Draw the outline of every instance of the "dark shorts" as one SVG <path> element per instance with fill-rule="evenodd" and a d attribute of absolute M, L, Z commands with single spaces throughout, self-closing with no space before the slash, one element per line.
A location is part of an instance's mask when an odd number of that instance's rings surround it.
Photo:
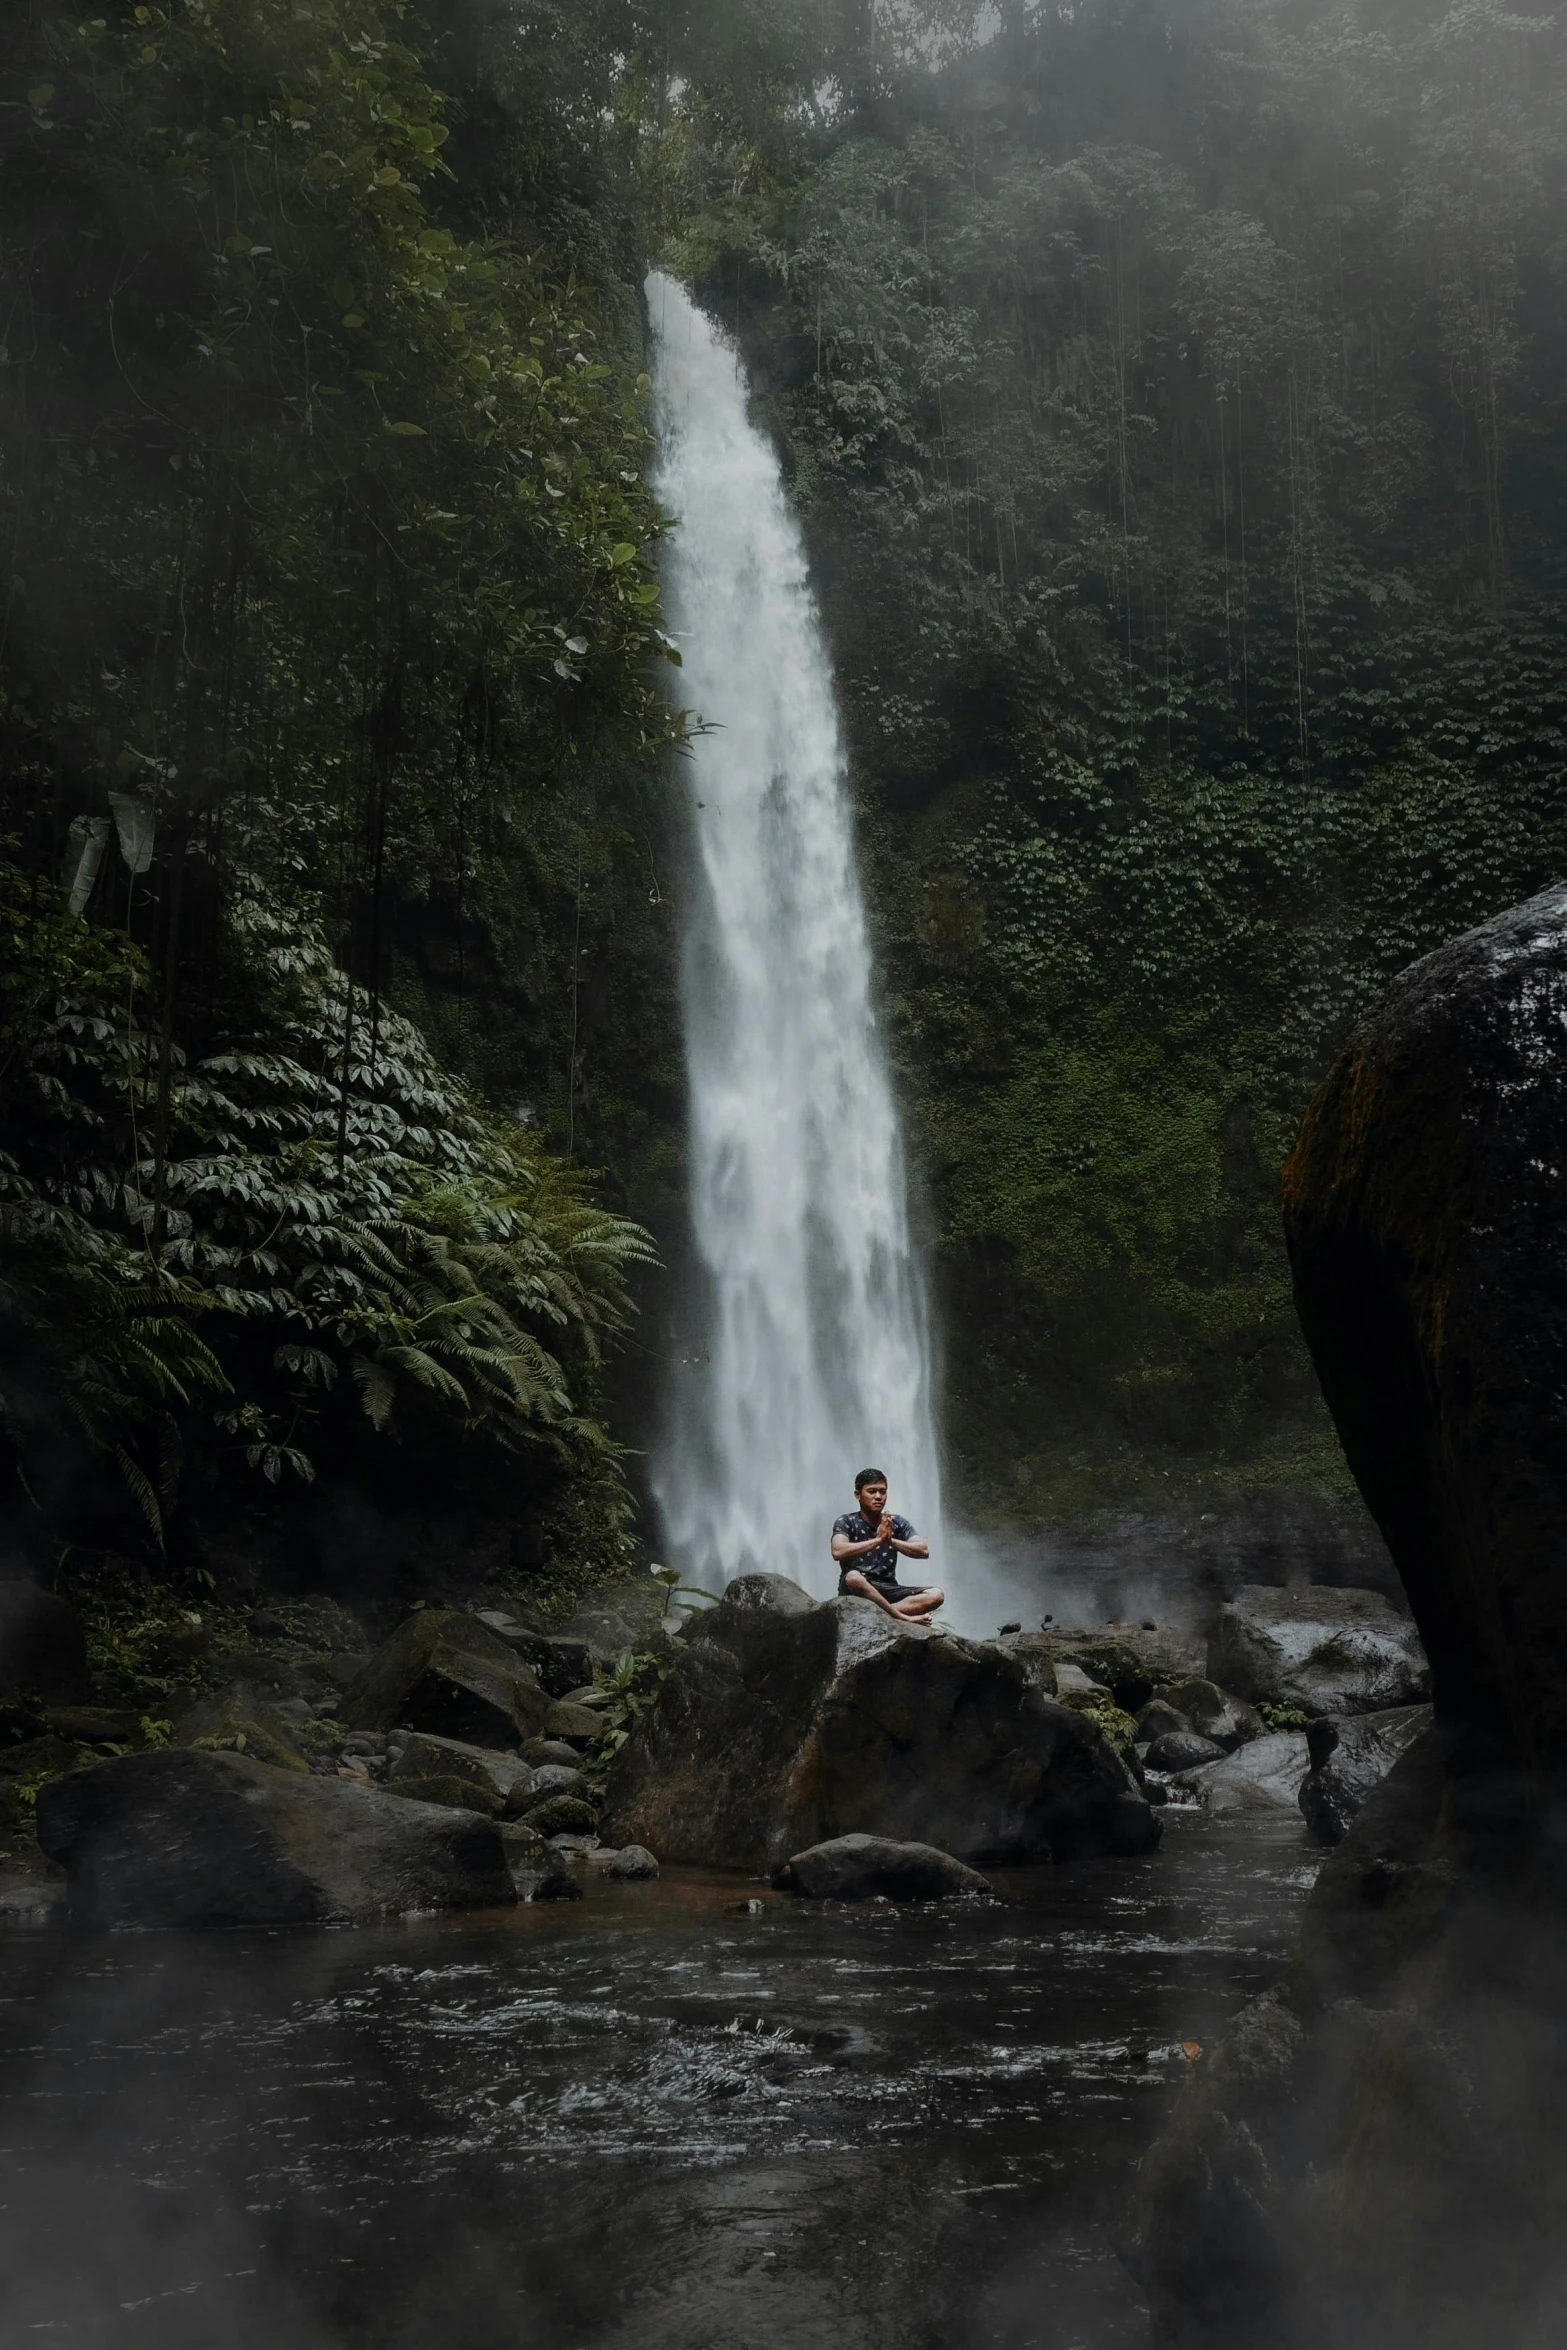
<path fill-rule="evenodd" d="M 870 1583 L 881 1598 L 891 1605 L 912 1597 L 930 1587 L 925 1584 L 907 1585 L 866 1575 L 865 1580 Z M 845 1575 L 840 1576 L 840 1595 L 848 1589 Z M 857 1571 L 864 1575 L 864 1569 L 856 1569 L 851 1565 L 847 1572 Z"/>

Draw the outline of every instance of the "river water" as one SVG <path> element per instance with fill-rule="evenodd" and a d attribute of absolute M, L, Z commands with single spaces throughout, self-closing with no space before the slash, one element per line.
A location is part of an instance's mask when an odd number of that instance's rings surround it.
<path fill-rule="evenodd" d="M 366 1930 L 92 1938 L 51 1931 L 0 1940 L 0 2260 L 9 2343 L 60 2341 L 124 2350 L 820 2350 L 1129 2350 L 1147 2339 L 1140 2298 L 1111 2241 L 1131 2168 L 1189 2061 L 1181 2042 L 1209 2043 L 1242 2000 L 1277 1978 L 1318 1858 L 1291 1815 L 1228 1823 L 1177 1810 L 1155 1855 L 1000 1874 L 1001 1903 L 903 1908 L 794 1903 L 740 1880 L 669 1871 L 658 1885 L 595 1888 L 581 1901 Z"/>

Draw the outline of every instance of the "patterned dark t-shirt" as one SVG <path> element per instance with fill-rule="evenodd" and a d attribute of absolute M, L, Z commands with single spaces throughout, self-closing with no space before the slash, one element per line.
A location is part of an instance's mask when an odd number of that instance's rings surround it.
<path fill-rule="evenodd" d="M 900 1556 L 889 1541 L 883 1541 L 874 1549 L 854 1558 L 840 1561 L 840 1588 L 845 1574 L 856 1570 L 878 1584 L 897 1583 Z M 880 1520 L 867 1517 L 863 1512 L 855 1511 L 841 1516 L 835 1520 L 831 1533 L 853 1542 L 869 1541 L 875 1534 Z M 894 1513 L 889 1513 L 893 1533 L 898 1541 L 915 1539 L 915 1529 L 910 1522 Z"/>

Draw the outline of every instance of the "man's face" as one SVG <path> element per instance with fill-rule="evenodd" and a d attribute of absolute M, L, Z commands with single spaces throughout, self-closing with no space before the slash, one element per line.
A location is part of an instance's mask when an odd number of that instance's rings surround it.
<path fill-rule="evenodd" d="M 886 1507 L 888 1487 L 885 1481 L 874 1481 L 861 1488 L 858 1495 L 861 1512 L 874 1523 L 878 1521 Z"/>

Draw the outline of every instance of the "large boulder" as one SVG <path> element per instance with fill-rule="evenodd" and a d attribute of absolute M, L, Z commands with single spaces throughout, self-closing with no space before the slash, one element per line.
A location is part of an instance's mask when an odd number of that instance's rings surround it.
<path fill-rule="evenodd" d="M 24 1695 L 65 1704 L 85 1702 L 91 1693 L 84 1633 L 78 1616 L 66 1601 L 24 1579 L 0 1579 L 0 1696 Z"/>
<path fill-rule="evenodd" d="M 417 1804 L 337 1778 L 303 1776 L 232 1753 L 171 1749 L 107 1760 L 48 1782 L 38 1794 L 37 1823 L 39 1845 L 68 1875 L 73 1915 L 97 1926 L 192 1927 L 364 1922 L 416 1912 L 509 1905 L 516 1895 L 497 1827 L 472 1813 Z"/>
<path fill-rule="evenodd" d="M 782 1576 L 750 1575 L 731 1582 L 720 1604 L 692 1621 L 656 1699 L 616 1758 L 607 1783 L 602 1831 L 607 1842 L 643 1842 L 669 1861 L 769 1872 L 806 1847 L 854 1832 L 930 1842 L 961 1858 L 999 1862 L 1147 1849 L 1158 1841 L 1159 1825 L 1115 1751 L 1093 1723 L 1043 1695 L 1021 1661 L 995 1642 L 972 1642 L 896 1622 L 870 1601 L 849 1597 L 819 1604 Z"/>
<path fill-rule="evenodd" d="M 520 1757 L 424 1732 L 414 1732 L 390 1742 L 386 1786 L 400 1796 L 411 1792 L 414 1783 L 448 1776 L 462 1781 L 505 1804 L 513 1799 L 532 1795 L 538 1775 Z"/>
<path fill-rule="evenodd" d="M 1309 1109 L 1285 1175 L 1285 1223 L 1299 1317 L 1348 1460 L 1400 1572 L 1431 1663 L 1438 1717 L 1473 1726 L 1522 1763 L 1567 1763 L 1567 1416 L 1567 1191 L 1567 887 L 1557 885 L 1411 967 L 1357 1029 Z"/>
<path fill-rule="evenodd" d="M 1182 1772 L 1174 1782 L 1178 1792 L 1216 1814 L 1297 1809 L 1301 1786 L 1310 1766 L 1306 1737 L 1298 1732 L 1276 1732 L 1250 1741 L 1222 1759 Z"/>
<path fill-rule="evenodd" d="M 1163 1687 L 1159 1698 L 1179 1712 L 1189 1727 L 1227 1751 L 1261 1736 L 1266 1726 L 1254 1706 L 1201 1676 Z"/>
<path fill-rule="evenodd" d="M 1249 1701 L 1294 1707 L 1311 1716 L 1372 1711 L 1422 1701 L 1430 1695 L 1429 1672 L 1414 1623 L 1377 1592 L 1314 1588 L 1294 1592 L 1251 1586 L 1222 1607 L 1210 1648 L 1210 1678 Z"/>
<path fill-rule="evenodd" d="M 470 1614 L 450 1609 L 424 1609 L 413 1614 L 398 1628 L 344 1692 L 339 1715 L 349 1729 L 385 1730 L 396 1724 L 480 1746 L 511 1748 L 542 1733 L 552 1704 L 534 1672 L 501 1637 Z"/>
<path fill-rule="evenodd" d="M 1567 887 L 1557 886 L 1413 966 L 1355 1032 L 1310 1108 L 1285 1176 L 1285 1221 L 1298 1311 L 1346 1456 L 1398 1568 L 1430 1662 L 1435 1718 L 1372 1791 L 1319 1872 L 1288 1979 L 1192 2072 L 1175 2115 L 1142 2169 L 1131 2249 L 1149 2295 L 1156 2339 L 1171 2350 L 1290 2350 L 1310 2342 L 1543 2345 L 1561 2337 L 1567 2165 L 1559 2117 L 1567 2098 L 1567 1795 L 1567 1190 Z M 1337 1722 L 1339 1751 L 1318 1736 L 1318 1772 L 1331 1773 L 1364 1715 Z"/>
<path fill-rule="evenodd" d="M 1337 1719 L 1325 1717 L 1308 1725 L 1307 1744 L 1311 1767 L 1298 1793 L 1299 1806 L 1317 1842 L 1331 1846 L 1341 1842 L 1371 1793 L 1402 1755 L 1432 1725 L 1433 1709 L 1427 1704 Z"/>
<path fill-rule="evenodd" d="M 775 1876 L 774 1883 L 781 1889 L 809 1897 L 853 1900 L 880 1897 L 895 1900 L 931 1900 L 992 1895 L 993 1887 L 979 1871 L 926 1843 L 896 1841 L 863 1834 L 852 1834 L 823 1842 L 793 1856 Z"/>
<path fill-rule="evenodd" d="M 249 1684 L 239 1683 L 201 1699 L 181 1711 L 173 1725 L 174 1743 L 195 1748 L 246 1752 L 254 1760 L 299 1773 L 308 1773 L 310 1764 L 287 1719 Z"/>

